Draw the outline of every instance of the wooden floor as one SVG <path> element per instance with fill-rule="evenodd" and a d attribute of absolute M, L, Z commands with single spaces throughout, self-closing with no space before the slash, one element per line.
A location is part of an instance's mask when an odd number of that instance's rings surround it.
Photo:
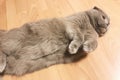
<path fill-rule="evenodd" d="M 37 71 L 33 73 L 20 77 L 10 76 L 6 75 L 3 80 L 120 80 L 120 0 L 0 0 L 0 29 L 6 29 L 8 30 L 16 27 L 20 27 L 23 24 L 27 22 L 34 21 L 41 19 L 48 18 L 65 16 L 73 13 L 86 10 L 91 8 L 95 5 L 103 9 L 110 16 L 111 20 L 110 30 L 108 32 L 105 36 L 99 39 L 99 45 L 97 49 L 92 53 L 88 55 L 85 59 L 78 61 L 80 62 L 64 65 L 63 64 L 59 65 L 53 66 L 43 70 Z"/>

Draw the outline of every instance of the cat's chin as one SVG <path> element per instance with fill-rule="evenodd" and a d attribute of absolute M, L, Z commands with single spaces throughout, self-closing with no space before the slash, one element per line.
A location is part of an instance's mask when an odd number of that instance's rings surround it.
<path fill-rule="evenodd" d="M 98 37 L 101 37 L 105 35 L 107 31 L 107 29 L 103 30 L 105 31 L 101 30 L 97 30 L 98 35 L 100 36 Z"/>
<path fill-rule="evenodd" d="M 106 34 L 99 34 L 99 37 L 102 37 Z"/>
<path fill-rule="evenodd" d="M 106 34 L 99 34 L 99 37 L 101 37 L 105 35 Z"/>

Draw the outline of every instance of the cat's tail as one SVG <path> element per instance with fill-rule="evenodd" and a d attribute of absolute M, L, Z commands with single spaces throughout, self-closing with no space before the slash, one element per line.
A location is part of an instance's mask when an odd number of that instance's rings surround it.
<path fill-rule="evenodd" d="M 2 75 L 5 69 L 6 65 L 6 56 L 1 50 L 0 48 L 0 80 L 2 80 Z"/>
<path fill-rule="evenodd" d="M 6 66 L 6 56 L 0 49 L 0 72 L 1 74 L 4 70 Z"/>
<path fill-rule="evenodd" d="M 2 51 L 0 47 L 0 80 L 2 80 L 3 77 L 2 74 L 4 72 L 6 65 L 6 56 Z M 0 39 L 1 41 L 1 37 L 4 36 L 4 35 L 6 31 L 4 30 L 0 30 Z"/>
<path fill-rule="evenodd" d="M 4 70 L 6 66 L 6 56 L 2 51 L 0 46 L 0 72 L 1 74 Z M 1 37 L 4 36 L 4 35 L 6 31 L 4 30 L 0 30 L 0 39 L 1 41 Z"/>
<path fill-rule="evenodd" d="M 4 34 L 8 31 L 3 30 L 0 30 L 0 47 L 1 45 L 1 41 L 3 35 L 4 37 Z M 1 46 L 0 48 L 1 50 Z"/>

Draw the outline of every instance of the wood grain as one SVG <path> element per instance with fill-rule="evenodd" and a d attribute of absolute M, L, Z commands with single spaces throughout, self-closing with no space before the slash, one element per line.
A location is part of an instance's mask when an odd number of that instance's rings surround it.
<path fill-rule="evenodd" d="M 120 80 L 120 21 L 120 0 L 0 0 L 0 29 L 8 29 L 8 30 L 16 27 L 20 27 L 22 25 L 27 22 L 35 21 L 39 19 L 49 18 L 56 17 L 66 16 L 73 13 L 81 11 L 84 11 L 93 7 L 93 6 L 97 6 L 103 9 L 108 14 L 109 14 L 111 21 L 110 28 L 107 34 L 103 37 L 98 40 L 99 44 L 98 48 L 93 52 L 89 54 L 86 58 L 75 63 L 67 64 L 63 65 L 65 64 L 56 65 L 39 71 L 34 72 L 30 74 L 24 75 L 26 76 L 19 77 L 7 75 L 4 76 L 3 80 Z"/>
<path fill-rule="evenodd" d="M 6 1 L 4 0 L 0 0 L 0 29 L 6 29 L 7 27 L 6 14 L 6 3 L 5 5 Z"/>

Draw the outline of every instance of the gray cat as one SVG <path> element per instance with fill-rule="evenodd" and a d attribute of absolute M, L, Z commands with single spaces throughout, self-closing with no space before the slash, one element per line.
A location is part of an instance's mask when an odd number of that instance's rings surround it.
<path fill-rule="evenodd" d="M 97 46 L 97 40 L 98 36 L 102 36 L 107 32 L 110 21 L 109 17 L 100 9 L 96 7 L 94 7 L 94 8 L 84 12 L 77 13 L 67 17 L 61 18 L 57 18 L 42 20 L 36 22 L 28 23 L 24 24 L 22 27 L 13 29 L 8 31 L 0 31 L 0 73 L 18 75 L 22 75 L 26 73 L 32 72 L 55 64 L 62 63 L 67 63 L 72 62 L 80 58 L 78 51 L 81 48 L 84 52 L 89 53 L 95 50 Z"/>

